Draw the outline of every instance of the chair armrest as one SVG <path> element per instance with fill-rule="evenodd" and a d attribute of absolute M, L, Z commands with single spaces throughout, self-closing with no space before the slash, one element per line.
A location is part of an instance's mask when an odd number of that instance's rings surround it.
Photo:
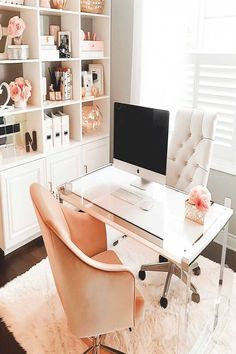
<path fill-rule="evenodd" d="M 70 231 L 71 237 L 72 242 L 83 252 L 88 256 L 91 257 L 106 250 L 107 250 L 107 246 L 106 229 L 104 223 L 85 213 L 80 213 L 65 207 L 61 205 L 63 213 L 68 225 Z"/>

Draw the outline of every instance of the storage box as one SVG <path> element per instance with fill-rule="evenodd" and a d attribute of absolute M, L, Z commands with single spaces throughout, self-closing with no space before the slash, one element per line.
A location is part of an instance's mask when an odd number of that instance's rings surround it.
<path fill-rule="evenodd" d="M 53 140 L 53 144 L 54 148 L 57 148 L 61 146 L 61 117 L 52 114 L 52 122 Z"/>
<path fill-rule="evenodd" d="M 104 52 L 102 51 L 82 51 L 81 54 L 81 59 L 100 59 L 104 57 Z"/>
<path fill-rule="evenodd" d="M 185 217 L 193 221 L 202 225 L 204 224 L 206 213 L 207 215 L 207 211 L 202 211 L 198 209 L 197 209 L 195 205 L 188 202 L 190 201 L 186 200 L 185 203 Z"/>
<path fill-rule="evenodd" d="M 43 45 L 54 45 L 55 43 L 55 41 L 54 36 L 44 35 L 46 36 L 40 36 L 40 44 Z"/>
<path fill-rule="evenodd" d="M 61 118 L 61 135 L 62 145 L 69 144 L 70 141 L 69 136 L 69 115 L 64 114 L 60 112 Z"/>
<path fill-rule="evenodd" d="M 40 50 L 40 56 L 42 60 L 58 60 L 59 58 L 59 50 Z"/>
<path fill-rule="evenodd" d="M 81 51 L 104 51 L 104 41 L 95 41 L 83 40 L 85 41 L 81 41 L 81 47 L 80 45 Z"/>
<path fill-rule="evenodd" d="M 51 151 L 53 148 L 53 139 L 52 122 L 52 118 L 45 115 L 44 124 L 44 146 L 46 151 Z"/>
<path fill-rule="evenodd" d="M 29 58 L 29 45 L 8 45 L 7 53 L 9 61 L 10 60 L 25 60 Z"/>

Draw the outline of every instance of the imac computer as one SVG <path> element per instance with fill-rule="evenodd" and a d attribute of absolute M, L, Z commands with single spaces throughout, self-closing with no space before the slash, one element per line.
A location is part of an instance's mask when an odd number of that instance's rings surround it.
<path fill-rule="evenodd" d="M 114 166 L 136 175 L 139 177 L 132 185 L 141 189 L 147 189 L 151 182 L 157 182 L 162 184 L 166 184 L 166 173 L 167 157 L 168 139 L 169 117 L 169 111 L 143 107 L 135 105 L 120 103 L 115 103 L 114 108 L 114 157 L 113 162 Z"/>

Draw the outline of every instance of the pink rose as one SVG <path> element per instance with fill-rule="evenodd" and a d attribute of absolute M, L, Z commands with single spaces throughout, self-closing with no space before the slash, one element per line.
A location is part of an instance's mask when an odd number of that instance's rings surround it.
<path fill-rule="evenodd" d="M 23 19 L 19 18 L 18 16 L 14 16 L 9 20 L 8 27 L 8 35 L 12 38 L 23 36 L 22 35 L 26 27 L 24 22 Z"/>
<path fill-rule="evenodd" d="M 201 198 L 197 199 L 195 204 L 196 208 L 202 211 L 207 211 L 210 207 L 210 201 L 207 197 L 203 197 L 203 195 Z"/>
<path fill-rule="evenodd" d="M 11 82 L 9 86 L 10 86 L 10 95 L 11 99 L 15 102 L 19 101 L 21 98 L 21 90 L 18 85 L 17 85 L 13 82 Z"/>
<path fill-rule="evenodd" d="M 193 187 L 190 192 L 188 197 L 189 203 L 190 203 L 196 206 L 196 208 L 202 211 L 207 211 L 209 208 L 211 204 L 210 202 L 211 200 L 211 195 L 208 189 L 205 187 L 198 185 L 200 186 Z"/>
<path fill-rule="evenodd" d="M 202 189 L 202 186 L 195 186 L 197 187 L 193 187 L 190 192 L 188 198 L 190 203 L 192 204 L 196 204 L 196 200 L 200 198 Z"/>
<path fill-rule="evenodd" d="M 10 83 L 10 95 L 13 101 L 18 102 L 16 101 L 23 100 L 28 100 L 31 96 L 31 92 L 32 88 L 30 82 L 21 77 L 19 77 L 15 79 L 15 81 Z"/>

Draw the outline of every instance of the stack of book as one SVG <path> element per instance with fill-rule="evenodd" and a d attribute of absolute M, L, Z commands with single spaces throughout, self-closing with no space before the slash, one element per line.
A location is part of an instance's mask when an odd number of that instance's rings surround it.
<path fill-rule="evenodd" d="M 54 36 L 40 36 L 41 44 L 40 42 L 41 46 L 40 53 L 42 61 L 43 60 L 55 60 L 59 59 L 59 49 L 58 51 L 56 44 L 55 46 L 55 41 Z"/>

